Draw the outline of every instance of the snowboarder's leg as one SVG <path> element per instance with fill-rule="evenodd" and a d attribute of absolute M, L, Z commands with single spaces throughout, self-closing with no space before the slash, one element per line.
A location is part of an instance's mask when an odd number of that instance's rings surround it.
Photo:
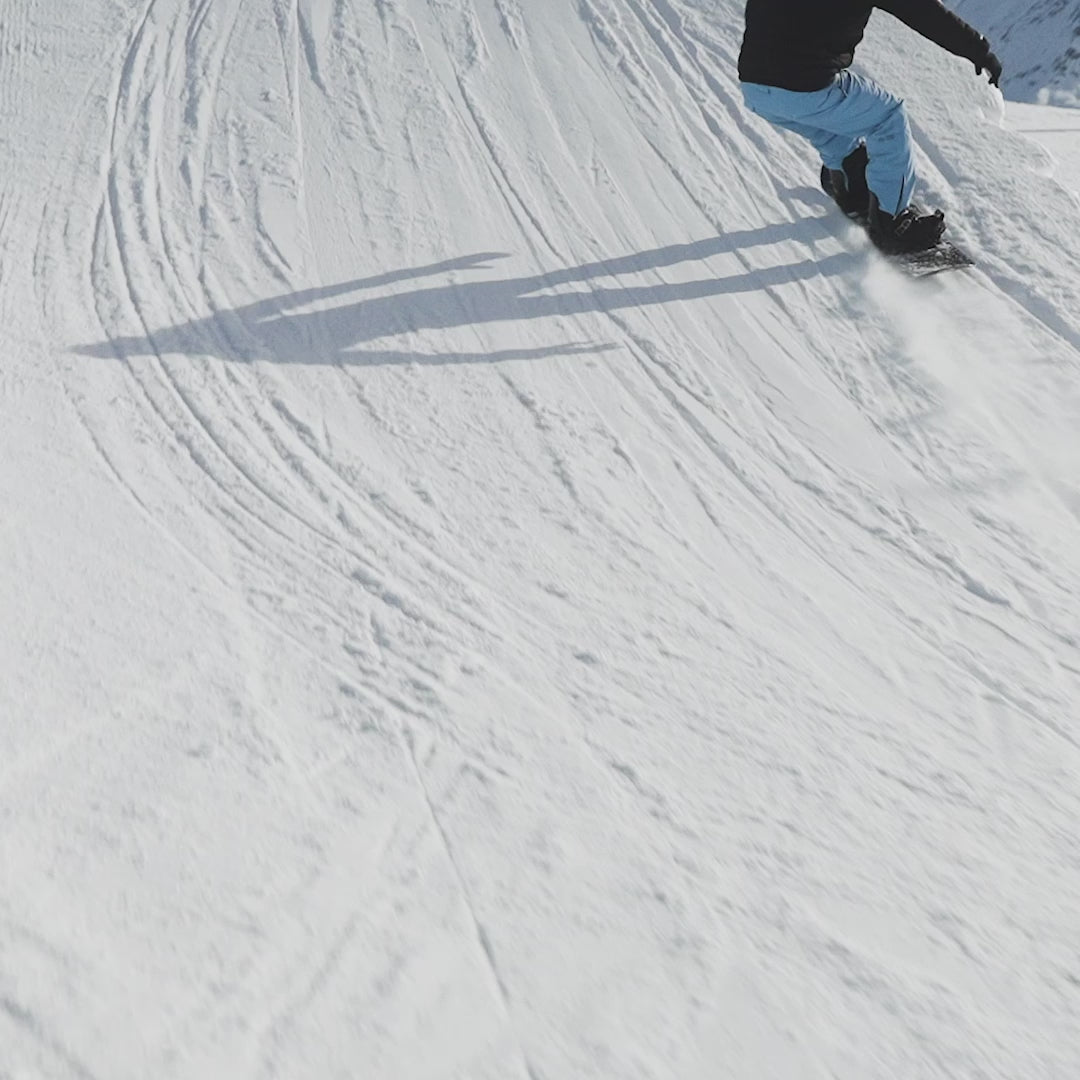
<path fill-rule="evenodd" d="M 848 156 L 855 151 L 862 141 L 861 137 L 843 133 L 838 133 L 807 123 L 803 123 L 796 120 L 782 120 L 770 120 L 774 125 L 796 133 L 809 140 L 818 152 L 824 165 L 831 170 L 839 170 L 843 168 L 843 163 Z"/>
<path fill-rule="evenodd" d="M 915 169 L 911 134 L 903 102 L 870 80 L 845 71 L 841 77 L 845 84 L 845 100 L 836 113 L 836 121 L 846 127 L 853 126 L 863 129 L 869 158 L 866 171 L 867 185 L 882 207 L 894 215 L 900 214 L 911 203 L 915 182 Z"/>
<path fill-rule="evenodd" d="M 833 93 L 833 85 L 821 91 L 805 93 L 743 82 L 742 89 L 745 103 L 749 109 L 776 126 L 796 133 L 810 141 L 820 155 L 825 166 L 833 170 L 841 169 L 843 161 L 862 141 L 861 135 L 846 134 L 826 129 L 808 119 L 822 112 Z"/>
<path fill-rule="evenodd" d="M 844 70 L 823 90 L 808 92 L 792 91 L 750 83 L 741 84 L 747 107 L 771 123 L 805 136 L 818 150 L 827 169 L 840 170 L 846 157 L 864 140 L 868 150 L 867 183 L 882 208 L 895 215 L 901 213 L 910 203 L 914 187 L 915 173 L 910 131 L 902 101 L 868 79 Z"/>

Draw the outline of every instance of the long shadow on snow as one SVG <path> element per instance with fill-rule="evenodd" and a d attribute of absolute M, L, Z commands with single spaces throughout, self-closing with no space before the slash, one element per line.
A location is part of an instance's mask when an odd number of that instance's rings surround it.
<path fill-rule="evenodd" d="M 336 307 L 305 311 L 299 309 L 351 293 L 374 289 L 449 271 L 489 269 L 492 261 L 507 257 L 506 253 L 483 253 L 426 266 L 284 295 L 137 336 L 75 347 L 78 353 L 108 358 L 173 354 L 197 356 L 215 355 L 227 361 L 244 362 L 260 359 L 280 363 L 374 365 L 417 363 L 441 364 L 491 362 L 601 351 L 615 346 L 590 343 L 567 343 L 546 347 L 482 353 L 425 353 L 410 351 L 363 350 L 357 347 L 387 336 L 417 331 L 456 329 L 490 323 L 605 312 L 753 291 L 837 272 L 851 257 L 842 254 L 728 276 L 673 283 L 597 286 L 591 282 L 704 259 L 753 246 L 791 239 L 798 225 L 778 224 L 520 278 L 454 283 L 364 297 Z M 552 291 L 576 283 L 590 283 L 588 289 Z"/>

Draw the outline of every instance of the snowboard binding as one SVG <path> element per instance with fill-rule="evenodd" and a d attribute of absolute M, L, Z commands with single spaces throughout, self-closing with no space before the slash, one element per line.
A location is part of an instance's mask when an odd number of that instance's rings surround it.
<path fill-rule="evenodd" d="M 927 213 L 914 204 L 894 216 L 887 213 L 881 209 L 875 196 L 871 195 L 869 218 L 869 234 L 873 243 L 886 254 L 912 253 L 929 250 L 937 246 L 941 240 L 946 226 L 943 212 L 939 210 Z"/>
<path fill-rule="evenodd" d="M 875 246 L 891 263 L 910 277 L 925 277 L 945 271 L 974 266 L 974 259 L 944 237 L 945 223 L 943 214 L 939 211 L 928 213 L 914 202 L 906 210 L 894 216 L 886 214 L 868 188 L 865 173 L 869 155 L 864 144 L 860 144 L 843 160 L 841 169 L 832 170 L 823 166 L 821 172 L 821 186 L 824 191 L 850 219 L 864 229 Z"/>
<path fill-rule="evenodd" d="M 821 185 L 826 194 L 834 200 L 845 214 L 856 219 L 866 219 L 870 211 L 870 193 L 866 180 L 865 172 L 868 161 L 868 156 L 865 144 L 861 143 L 842 161 L 842 169 L 832 170 L 823 165 L 821 172 Z"/>

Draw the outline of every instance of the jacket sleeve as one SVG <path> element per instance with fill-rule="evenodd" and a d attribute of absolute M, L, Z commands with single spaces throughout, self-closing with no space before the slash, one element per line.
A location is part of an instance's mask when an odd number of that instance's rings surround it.
<path fill-rule="evenodd" d="M 944 7 L 940 0 L 880 0 L 875 6 L 892 14 L 914 30 L 948 51 L 977 63 L 985 59 L 991 50 L 987 39 L 964 21 Z"/>

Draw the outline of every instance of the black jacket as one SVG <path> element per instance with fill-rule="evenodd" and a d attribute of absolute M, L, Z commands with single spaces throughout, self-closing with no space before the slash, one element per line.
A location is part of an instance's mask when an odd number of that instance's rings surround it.
<path fill-rule="evenodd" d="M 746 27 L 739 63 L 739 79 L 799 91 L 814 91 L 826 87 L 836 74 L 850 65 L 874 7 L 885 10 L 948 51 L 978 63 L 990 54 L 987 40 L 957 16 L 948 11 L 939 0 L 884 0 L 875 4 L 861 0 L 747 0 Z"/>

